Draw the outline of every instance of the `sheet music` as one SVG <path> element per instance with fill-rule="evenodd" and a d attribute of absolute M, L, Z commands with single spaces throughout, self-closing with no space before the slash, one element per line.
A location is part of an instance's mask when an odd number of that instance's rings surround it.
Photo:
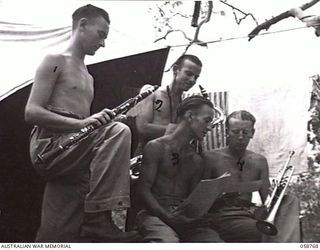
<path fill-rule="evenodd" d="M 189 196 L 174 212 L 182 212 L 186 216 L 191 218 L 195 218 L 200 217 L 207 213 L 210 208 L 214 202 L 220 195 L 224 193 L 237 192 L 243 192 L 241 193 L 249 192 L 253 192 L 259 190 L 262 184 L 262 180 L 253 181 L 245 182 L 236 182 L 231 179 L 231 175 L 227 172 L 215 179 L 211 179 L 201 180 L 193 191 Z"/>

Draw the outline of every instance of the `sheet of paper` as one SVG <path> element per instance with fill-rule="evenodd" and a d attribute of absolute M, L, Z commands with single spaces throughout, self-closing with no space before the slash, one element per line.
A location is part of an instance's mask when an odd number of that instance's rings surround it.
<path fill-rule="evenodd" d="M 221 193 L 221 187 L 226 186 L 225 182 L 229 182 L 228 181 L 231 176 L 227 175 L 225 176 L 221 176 L 215 179 L 200 180 L 200 182 L 189 196 L 175 211 L 183 211 L 183 214 L 190 218 L 194 218 L 199 217 L 207 213 L 210 208 L 216 199 Z"/>
<path fill-rule="evenodd" d="M 230 178 L 230 174 L 227 173 L 215 179 L 209 179 L 200 181 L 196 187 L 186 200 L 176 209 L 176 213 L 182 211 L 184 215 L 191 218 L 195 218 L 200 217 L 207 213 L 210 208 L 216 199 L 223 193 L 228 193 L 235 192 L 244 193 L 257 191 L 261 188 L 262 180 L 243 182 L 235 182 Z"/>

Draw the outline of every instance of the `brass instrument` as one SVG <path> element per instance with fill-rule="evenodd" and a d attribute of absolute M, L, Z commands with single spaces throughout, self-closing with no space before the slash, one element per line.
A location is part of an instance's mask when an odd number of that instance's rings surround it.
<path fill-rule="evenodd" d="M 140 174 L 140 169 L 142 161 L 143 155 L 139 155 L 135 156 L 136 157 L 130 159 L 130 167 L 129 172 L 131 179 L 138 179 Z"/>
<path fill-rule="evenodd" d="M 264 220 L 260 220 L 256 223 L 256 227 L 257 227 L 259 231 L 267 235 L 277 235 L 278 231 L 274 223 L 275 218 L 278 210 L 283 199 L 284 195 L 292 176 L 294 171 L 294 167 L 290 164 L 291 159 L 295 152 L 294 151 L 290 151 L 286 162 L 284 166 L 279 173 L 275 181 L 275 185 L 271 193 L 267 198 L 264 204 L 267 210 L 267 218 Z"/>
<path fill-rule="evenodd" d="M 94 131 L 100 127 L 101 126 L 88 125 L 80 130 L 79 132 L 74 133 L 65 141 L 60 144 L 55 148 L 48 152 L 41 155 L 39 153 L 37 156 L 37 160 L 42 163 L 45 163 L 56 157 L 60 154 L 73 146 L 77 144 L 86 138 Z M 122 114 L 126 114 L 125 113 L 139 102 L 148 96 L 156 90 L 159 86 L 153 86 L 153 88 L 150 88 L 142 93 L 139 94 L 134 97 L 129 99 L 118 106 L 112 110 L 116 115 Z"/>

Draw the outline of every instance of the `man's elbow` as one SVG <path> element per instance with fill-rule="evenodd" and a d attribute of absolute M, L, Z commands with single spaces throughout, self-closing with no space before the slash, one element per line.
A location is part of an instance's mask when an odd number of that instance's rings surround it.
<path fill-rule="evenodd" d="M 137 128 L 139 135 L 140 135 L 144 138 L 148 138 L 149 134 L 148 131 L 149 133 L 148 123 L 139 123 L 141 124 L 137 124 Z"/>
<path fill-rule="evenodd" d="M 25 107 L 24 118 L 26 122 L 26 123 L 31 124 L 35 124 L 35 113 L 33 108 L 28 105 Z"/>

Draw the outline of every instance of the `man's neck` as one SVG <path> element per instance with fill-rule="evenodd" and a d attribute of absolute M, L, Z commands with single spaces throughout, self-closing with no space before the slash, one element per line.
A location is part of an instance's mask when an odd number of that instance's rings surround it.
<path fill-rule="evenodd" d="M 174 79 L 173 81 L 169 86 L 171 94 L 172 97 L 176 97 L 181 98 L 181 96 L 183 93 L 183 91 L 177 88 L 176 83 L 175 85 Z"/>
<path fill-rule="evenodd" d="M 78 62 L 83 62 L 84 64 L 84 59 L 86 54 L 84 53 L 75 37 L 71 37 L 70 42 L 68 46 L 66 51 L 71 54 L 71 56 L 75 59 L 80 61 Z"/>
<path fill-rule="evenodd" d="M 173 143 L 171 143 L 175 148 L 180 149 L 182 148 L 189 143 L 192 138 L 191 134 L 191 130 L 182 123 L 179 123 L 174 131 L 174 132 L 169 135 L 168 134 L 168 139 Z"/>
<path fill-rule="evenodd" d="M 236 159 L 240 159 L 244 157 L 245 155 L 247 150 L 246 149 L 242 150 L 240 150 L 234 149 L 229 147 L 228 149 L 231 156 Z"/>

